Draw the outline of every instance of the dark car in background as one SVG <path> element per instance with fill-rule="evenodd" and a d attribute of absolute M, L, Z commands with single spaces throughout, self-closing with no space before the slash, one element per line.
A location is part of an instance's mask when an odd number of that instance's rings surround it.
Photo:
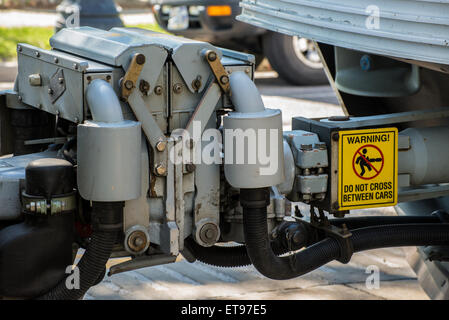
<path fill-rule="evenodd" d="M 217 46 L 239 51 L 255 54 L 257 65 L 266 56 L 272 67 L 282 78 L 295 85 L 315 85 L 328 83 L 319 56 L 312 41 L 298 37 L 293 37 L 259 28 L 237 21 L 235 17 L 240 14 L 239 0 L 150 0 L 156 20 L 162 28 L 173 34 L 190 38 L 209 42 Z"/>

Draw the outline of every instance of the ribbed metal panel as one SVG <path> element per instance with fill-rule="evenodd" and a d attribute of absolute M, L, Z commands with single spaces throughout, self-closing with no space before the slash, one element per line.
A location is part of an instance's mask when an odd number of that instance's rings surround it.
<path fill-rule="evenodd" d="M 376 54 L 443 64 L 449 64 L 449 0 L 244 0 L 240 3 L 243 9 L 242 14 L 236 19 L 250 24 L 290 35 L 297 35 L 333 45 Z M 375 28 L 376 16 L 369 18 L 373 8 L 379 8 L 379 28 Z"/>

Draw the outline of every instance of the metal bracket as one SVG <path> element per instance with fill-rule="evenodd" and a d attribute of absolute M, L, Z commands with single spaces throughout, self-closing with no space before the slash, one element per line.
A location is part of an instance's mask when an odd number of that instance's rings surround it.
<path fill-rule="evenodd" d="M 340 257 L 338 261 L 345 264 L 349 262 L 351 258 L 354 251 L 353 245 L 351 240 L 352 234 L 348 229 L 344 223 L 341 228 L 336 226 L 332 225 L 324 214 L 323 210 L 319 208 L 319 217 L 315 212 L 315 208 L 311 205 L 310 216 L 310 223 L 303 220 L 297 217 L 292 217 L 309 226 L 311 228 L 319 232 L 323 233 L 325 237 L 333 238 L 337 241 L 340 248 Z"/>
<path fill-rule="evenodd" d="M 132 58 L 131 62 L 125 75 L 121 81 L 121 90 L 122 98 L 126 100 L 128 99 L 132 92 L 137 86 L 138 79 L 146 61 L 146 57 L 142 54 L 136 53 Z"/>
<path fill-rule="evenodd" d="M 229 78 L 228 74 L 222 64 L 216 52 L 212 50 L 208 50 L 204 52 L 204 54 L 205 58 L 211 69 L 219 85 L 223 91 L 224 93 L 229 95 L 231 94 L 230 89 Z"/>

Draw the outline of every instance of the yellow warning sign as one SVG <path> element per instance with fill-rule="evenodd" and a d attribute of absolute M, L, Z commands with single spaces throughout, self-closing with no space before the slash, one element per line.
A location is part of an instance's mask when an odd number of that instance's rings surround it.
<path fill-rule="evenodd" d="M 375 207 L 392 206 L 397 203 L 397 184 L 398 132 L 396 128 L 384 128 L 382 129 L 376 129 L 345 131 L 339 131 L 339 158 L 338 163 L 339 169 L 338 192 L 338 198 L 339 210 L 344 210 Z"/>

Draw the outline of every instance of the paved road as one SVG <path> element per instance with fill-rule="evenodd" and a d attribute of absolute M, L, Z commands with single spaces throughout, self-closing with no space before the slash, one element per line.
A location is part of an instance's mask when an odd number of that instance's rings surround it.
<path fill-rule="evenodd" d="M 90 289 L 84 299 L 428 299 L 416 280 L 416 276 L 407 263 L 402 248 L 367 251 L 355 255 L 349 264 L 345 265 L 338 262 L 333 262 L 297 279 L 285 281 L 275 281 L 264 278 L 252 267 L 229 269 L 211 267 L 199 262 L 191 264 L 182 259 L 173 264 L 153 267 L 107 277 L 98 285 Z M 284 130 L 290 130 L 290 116 L 321 117 L 343 114 L 330 87 L 326 86 L 310 87 L 295 87 L 287 85 L 277 78 L 274 72 L 268 73 L 257 73 L 257 83 L 267 107 L 280 108 L 284 116 Z M 368 289 L 365 283 L 368 275 L 366 271 L 368 266 L 376 266 L 380 272 L 380 289 Z M 352 215 L 395 215 L 393 208 L 378 210 L 355 210 Z M 0 88 L 12 88 L 12 83 L 0 83 Z M 302 205 L 302 212 L 307 213 L 307 207 Z"/>

